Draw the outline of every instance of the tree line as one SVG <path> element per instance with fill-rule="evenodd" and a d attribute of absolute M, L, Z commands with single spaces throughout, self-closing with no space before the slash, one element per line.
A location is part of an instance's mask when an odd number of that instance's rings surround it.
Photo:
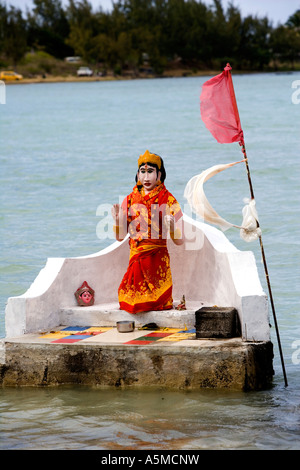
<path fill-rule="evenodd" d="M 20 9 L 10 6 L 0 0 L 0 66 L 11 61 L 15 66 L 21 62 L 28 51 L 42 51 L 58 59 L 63 59 L 67 56 L 80 56 L 86 64 L 99 65 L 112 69 L 118 68 L 122 71 L 128 69 L 138 69 L 146 65 L 158 73 L 171 66 L 191 67 L 197 70 L 218 69 L 229 61 L 235 69 L 246 70 L 265 70 L 271 67 L 275 68 L 284 63 L 293 69 L 300 58 L 300 10 L 296 11 L 285 23 L 274 26 L 267 17 L 260 18 L 250 15 L 243 17 L 238 7 L 231 4 L 224 10 L 221 0 L 214 0 L 209 7 L 200 0 L 114 0 L 111 11 L 104 11 L 101 7 L 95 12 L 88 0 L 70 0 L 67 6 L 63 7 L 61 0 L 34 0 L 34 8 L 23 13 Z"/>

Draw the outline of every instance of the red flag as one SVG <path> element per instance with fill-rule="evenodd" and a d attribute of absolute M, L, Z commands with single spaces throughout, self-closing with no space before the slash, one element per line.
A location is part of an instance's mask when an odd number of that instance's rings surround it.
<path fill-rule="evenodd" d="M 205 82 L 202 87 L 200 99 L 200 108 L 202 120 L 215 139 L 220 143 L 230 143 L 237 142 L 244 143 L 243 133 L 241 125 L 236 100 L 230 71 L 232 67 L 228 63 L 222 73 Z"/>

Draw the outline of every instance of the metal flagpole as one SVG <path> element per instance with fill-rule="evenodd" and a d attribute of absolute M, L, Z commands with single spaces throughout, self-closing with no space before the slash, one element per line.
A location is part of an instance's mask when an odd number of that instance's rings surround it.
<path fill-rule="evenodd" d="M 228 62 L 223 73 L 207 81 L 203 86 L 201 95 L 202 103 L 207 102 L 205 107 L 201 107 L 201 112 L 202 118 L 206 126 L 219 143 L 228 143 L 239 142 L 244 156 L 250 190 L 251 198 L 254 201 L 254 192 L 250 172 L 240 120 L 232 79 L 231 71 L 232 69 Z M 269 277 L 265 254 L 261 235 L 259 235 L 260 244 L 262 256 L 268 288 L 278 343 L 283 372 L 285 385 L 288 386 L 284 363 L 279 332 L 276 316 L 272 292 Z M 212 98 L 214 90 L 219 101 L 216 107 L 215 101 Z M 224 86 L 219 86 L 224 78 L 226 78 Z M 256 221 L 258 228 L 260 223 Z M 222 97 L 222 92 L 225 96 L 225 98 Z M 210 106 L 207 105 L 211 101 Z M 204 92 L 204 87 L 206 85 Z"/>
<path fill-rule="evenodd" d="M 261 235 L 259 235 L 259 239 L 264 267 L 266 279 L 268 287 L 270 301 L 272 309 L 273 316 L 277 338 L 279 350 L 281 361 L 285 384 L 285 386 L 288 386 L 287 378 L 285 368 L 283 355 L 281 345 L 279 330 L 277 322 L 275 309 L 272 292 L 268 271 L 264 248 Z M 240 119 L 236 99 L 232 79 L 231 70 L 230 64 L 227 64 L 230 68 L 228 71 L 229 83 L 229 89 L 236 119 L 237 123 L 240 123 Z M 242 151 L 244 156 L 247 174 L 250 190 L 251 199 L 255 199 L 254 196 L 254 192 L 249 168 L 248 159 L 245 147 L 244 138 L 243 136 L 240 142 L 239 142 L 242 148 Z M 258 228 L 260 222 L 256 221 Z"/>
<path fill-rule="evenodd" d="M 281 361 L 285 384 L 285 386 L 288 386 L 287 378 L 285 368 L 283 355 L 281 345 L 279 330 L 277 322 L 275 309 L 270 281 L 268 271 L 264 248 L 261 235 L 259 235 L 259 239 L 264 267 L 266 279 L 268 287 L 269 294 L 272 310 L 275 327 L 277 338 L 279 350 Z M 245 160 L 246 169 L 250 188 L 251 199 L 255 199 L 254 197 L 254 193 L 251 178 L 247 155 L 244 142 L 241 145 Z M 260 222 L 256 221 L 258 228 Z"/>

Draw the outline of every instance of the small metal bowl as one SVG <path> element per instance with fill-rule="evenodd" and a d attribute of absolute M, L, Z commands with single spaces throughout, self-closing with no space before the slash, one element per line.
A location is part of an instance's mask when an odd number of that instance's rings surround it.
<path fill-rule="evenodd" d="M 135 331 L 134 330 L 135 326 L 135 322 L 133 321 L 119 321 L 116 323 L 118 332 L 124 333 L 129 332 Z"/>

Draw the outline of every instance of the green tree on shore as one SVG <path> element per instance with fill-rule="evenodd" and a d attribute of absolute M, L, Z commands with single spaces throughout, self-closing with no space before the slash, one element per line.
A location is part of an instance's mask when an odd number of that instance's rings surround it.
<path fill-rule="evenodd" d="M 9 60 L 17 65 L 28 51 L 42 51 L 57 59 L 62 59 L 69 55 L 79 55 L 87 64 L 122 70 L 128 69 L 135 70 L 146 65 L 158 73 L 179 63 L 181 67 L 205 70 L 211 68 L 219 69 L 229 60 L 237 70 L 265 70 L 278 67 L 284 63 L 293 68 L 300 61 L 300 9 L 291 15 L 285 24 L 274 27 L 268 19 L 250 15 L 243 18 L 238 7 L 232 3 L 224 10 L 221 0 L 213 0 L 212 5 L 208 6 L 200 0 L 114 0 L 112 11 L 94 10 L 88 0 L 68 0 L 68 4 L 63 6 L 61 0 L 33 0 L 33 8 L 24 15 L 21 10 L 6 6 L 3 0 L 0 0 L 0 61 L 4 62 Z"/>
<path fill-rule="evenodd" d="M 281 62 L 288 62 L 293 70 L 295 67 L 295 63 L 300 60 L 300 10 L 297 10 L 294 14 L 289 17 L 285 25 L 280 25 L 271 32 L 271 36 L 270 41 L 272 49 L 273 54 L 273 58 L 276 68 L 278 68 Z"/>
<path fill-rule="evenodd" d="M 70 33 L 70 27 L 65 12 L 62 7 L 61 0 L 34 0 L 34 6 L 32 12 L 27 12 L 28 47 L 36 49 L 43 50 L 49 54 L 60 59 L 61 59 L 73 52 L 72 48 L 67 45 L 66 40 Z"/>
<path fill-rule="evenodd" d="M 4 4 L 0 4 L 0 49 L 2 58 L 10 58 L 15 66 L 21 60 L 25 53 L 27 48 L 27 38 L 26 23 L 22 16 L 22 10 L 12 7 L 8 10 Z"/>

